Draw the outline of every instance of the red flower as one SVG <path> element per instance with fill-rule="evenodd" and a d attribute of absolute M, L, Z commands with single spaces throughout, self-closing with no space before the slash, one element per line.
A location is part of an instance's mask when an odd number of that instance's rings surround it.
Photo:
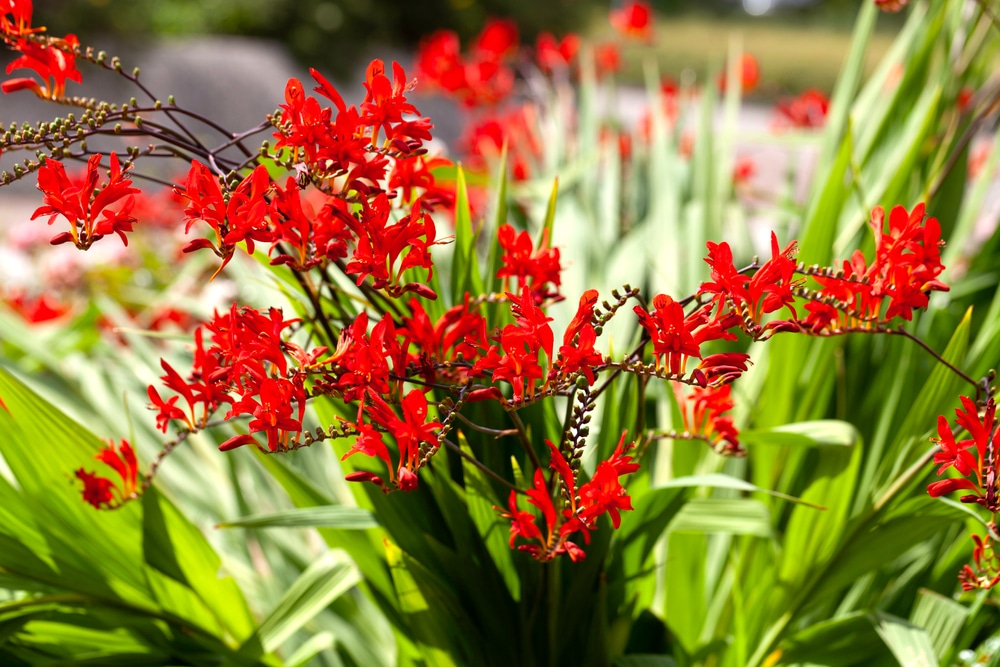
<path fill-rule="evenodd" d="M 268 451 L 275 452 L 289 447 L 289 436 L 301 432 L 306 398 L 301 375 L 297 374 L 291 379 L 267 377 L 246 386 L 241 400 L 235 402 L 225 417 L 228 420 L 242 414 L 251 414 L 253 418 L 248 425 L 250 433 L 262 432 L 266 434 Z"/>
<path fill-rule="evenodd" d="M 579 50 L 580 40 L 577 34 L 568 34 L 559 42 L 551 33 L 543 32 L 538 35 L 536 43 L 536 59 L 539 67 L 545 72 L 561 69 L 568 67 Z"/>
<path fill-rule="evenodd" d="M 385 463 L 390 473 L 391 479 L 395 480 L 395 472 L 393 468 L 389 452 L 382 438 L 382 433 L 370 424 L 363 422 L 359 419 L 356 426 L 358 432 L 355 441 L 349 450 L 340 459 L 345 460 L 354 454 L 361 453 L 367 456 L 379 458 Z"/>
<path fill-rule="evenodd" d="M 430 216 L 422 211 L 419 199 L 414 202 L 410 214 L 402 217 L 393 224 L 389 225 L 391 207 L 387 195 L 380 192 L 372 201 L 362 201 L 362 208 L 357 217 L 338 211 L 346 225 L 354 232 L 357 244 L 352 257 L 345 270 L 348 275 L 357 275 L 357 285 L 361 284 L 370 274 L 373 278 L 372 287 L 385 290 L 394 297 L 407 292 L 414 292 L 426 298 L 434 299 L 437 295 L 424 283 L 399 284 L 400 277 L 407 269 L 420 267 L 427 270 L 426 283 L 431 280 L 433 273 L 433 262 L 428 248 L 436 243 L 436 228 Z"/>
<path fill-rule="evenodd" d="M 442 369 L 438 367 L 461 359 L 468 362 L 475 361 L 482 350 L 487 348 L 485 319 L 478 313 L 470 311 L 467 293 L 464 303 L 447 310 L 433 325 L 418 299 L 411 299 L 409 306 L 413 316 L 404 318 L 398 332 L 403 338 L 402 348 L 407 349 L 413 344 L 417 351 L 408 353 L 407 363 L 418 368 L 426 381 L 435 382 L 439 374 L 452 375 L 462 378 L 467 377 L 467 368 L 459 365 L 451 369 Z"/>
<path fill-rule="evenodd" d="M 486 355 L 476 362 L 471 372 L 472 376 L 478 376 L 487 371 L 492 371 L 493 381 L 505 381 L 513 385 L 513 402 L 518 403 L 525 399 L 525 388 L 529 397 L 534 395 L 536 382 L 544 378 L 545 374 L 539 359 L 539 353 L 544 352 L 550 364 L 553 358 L 554 335 L 548 324 L 551 320 L 535 304 L 528 287 L 523 287 L 520 300 L 511 293 L 507 293 L 512 313 L 516 316 L 515 324 L 505 326 L 498 336 L 500 346 L 492 345 Z"/>
<path fill-rule="evenodd" d="M 543 562 L 549 561 L 562 554 L 566 554 L 575 562 L 583 559 L 586 555 L 579 546 L 568 539 L 571 534 L 579 531 L 582 527 L 580 520 L 568 515 L 569 511 L 564 511 L 561 519 L 554 505 L 541 469 L 536 469 L 532 488 L 526 491 L 530 504 L 534 505 L 541 513 L 546 526 L 545 533 L 538 527 L 536 518 L 532 513 L 520 510 L 517 505 L 517 492 L 512 490 L 508 502 L 509 512 L 502 512 L 500 516 L 511 520 L 511 535 L 510 544 L 513 549 L 517 537 L 528 540 L 528 544 L 521 544 L 517 548 L 528 553 L 535 559 Z"/>
<path fill-rule="evenodd" d="M 739 188 L 747 186 L 756 173 L 756 166 L 754 160 L 749 157 L 744 157 L 737 160 L 733 169 L 733 182 L 735 187 Z"/>
<path fill-rule="evenodd" d="M 398 488 L 408 491 L 415 489 L 417 485 L 416 473 L 425 461 L 428 454 L 440 446 L 437 431 L 443 427 L 439 421 L 427 421 L 428 411 L 428 403 L 422 389 L 413 389 L 403 397 L 400 403 L 404 418 L 399 419 L 392 407 L 380 396 L 368 390 L 368 415 L 373 423 L 386 431 L 395 439 L 400 454 L 395 478 L 390 465 L 390 477 L 398 480 Z M 377 455 L 380 453 L 375 445 Z"/>
<path fill-rule="evenodd" d="M 473 50 L 473 55 L 481 60 L 491 62 L 500 62 L 514 55 L 517 50 L 519 37 L 516 23 L 508 19 L 489 19 L 477 38 Z"/>
<path fill-rule="evenodd" d="M 33 324 L 49 322 L 63 318 L 71 312 L 72 308 L 69 304 L 61 303 L 50 296 L 45 294 L 35 297 L 29 297 L 24 291 L 18 291 L 3 299 L 3 302 L 27 321 Z"/>
<path fill-rule="evenodd" d="M 510 283 L 511 278 L 517 278 L 516 290 L 529 287 L 539 300 L 555 296 L 561 283 L 560 250 L 548 246 L 548 232 L 544 233 L 536 250 L 527 231 L 516 232 L 512 226 L 505 223 L 498 231 L 499 243 L 503 251 L 500 268 L 497 272 L 497 278 L 503 279 L 504 289 L 515 289 Z"/>
<path fill-rule="evenodd" d="M 992 536 L 996 533 L 996 524 L 991 522 L 988 526 L 990 532 L 982 537 L 976 535 L 972 536 L 975 546 L 973 552 L 973 561 L 975 568 L 966 565 L 958 577 L 963 590 L 968 591 L 980 589 L 987 590 L 1000 583 L 1000 559 L 995 548 L 995 541 Z"/>
<path fill-rule="evenodd" d="M 459 38 L 456 32 L 441 30 L 433 33 L 422 40 L 418 48 L 416 68 L 420 78 L 440 87 L 445 91 L 451 93 L 456 93 L 466 86 L 463 67 L 461 63 L 461 51 Z"/>
<path fill-rule="evenodd" d="M 43 99 L 58 100 L 65 98 L 65 82 L 69 80 L 78 83 L 82 81 L 80 72 L 76 69 L 74 50 L 80 45 L 76 35 L 70 34 L 59 40 L 51 40 L 45 45 L 19 38 L 12 47 L 24 54 L 7 65 L 7 74 L 19 69 L 31 69 L 41 77 L 43 82 L 40 86 L 34 79 L 20 78 L 5 81 L 0 88 L 6 93 L 27 89 L 33 90 L 37 96 Z"/>
<path fill-rule="evenodd" d="M 869 267 L 860 251 L 856 251 L 850 261 L 843 262 L 843 276 L 828 271 L 814 276 L 821 288 L 806 305 L 809 315 L 803 324 L 812 332 L 833 331 L 855 327 L 870 327 L 872 323 L 885 323 L 898 316 L 910 320 L 914 308 L 926 308 L 930 291 L 948 291 L 949 287 L 937 279 L 944 268 L 940 260 L 940 226 L 935 218 L 924 219 L 924 204 L 918 204 L 910 214 L 901 206 L 893 207 L 889 217 L 889 231 L 884 230 L 885 212 L 878 206 L 872 212 L 870 225 L 874 233 L 876 248 L 875 257 Z"/>
<path fill-rule="evenodd" d="M 738 68 L 740 75 L 740 88 L 743 93 L 749 92 L 756 88 L 760 80 L 760 68 L 757 60 L 752 54 L 744 53 L 741 56 Z M 719 74 L 718 87 L 721 92 L 725 92 L 728 84 L 727 77 L 727 71 L 725 70 Z"/>
<path fill-rule="evenodd" d="M 591 479 L 580 487 L 579 516 L 588 527 L 595 527 L 597 517 L 606 513 L 610 516 L 614 529 L 619 528 L 621 520 L 619 510 L 633 510 L 630 497 L 620 483 L 619 477 L 636 471 L 641 467 L 627 452 L 634 447 L 635 442 L 625 446 L 626 433 L 623 432 L 619 442 L 611 457 L 599 463 Z"/>
<path fill-rule="evenodd" d="M 794 279 L 796 264 L 793 258 L 796 250 L 795 242 L 789 243 L 784 249 L 780 249 L 776 236 L 772 231 L 771 238 L 772 257 L 762 265 L 749 277 L 738 272 L 733 263 L 732 253 L 727 243 L 708 242 L 709 257 L 705 260 L 711 268 L 711 281 L 703 283 L 699 289 L 698 295 L 713 294 L 717 320 L 724 323 L 724 328 L 728 328 L 727 315 L 736 316 L 746 331 L 757 340 L 783 330 L 788 330 L 789 326 L 785 320 L 775 320 L 764 324 L 764 316 L 788 306 L 794 322 L 796 314 L 793 304 L 795 296 L 794 291 L 802 281 Z M 797 331 L 797 325 L 791 325 Z"/>
<path fill-rule="evenodd" d="M 617 45 L 611 43 L 597 44 L 595 50 L 595 61 L 598 74 L 613 73 L 617 72 L 620 68 L 621 64 L 621 56 Z"/>
<path fill-rule="evenodd" d="M 461 57 L 458 36 L 452 31 L 440 31 L 435 33 L 420 43 L 416 65 L 420 79 L 425 80 L 456 97 L 467 106 L 496 105 L 508 96 L 513 87 L 514 73 L 505 63 L 516 50 L 518 39 L 516 24 L 505 20 L 490 20 L 477 38 L 471 54 L 466 58 Z"/>
<path fill-rule="evenodd" d="M 350 230 L 343 222 L 343 215 L 335 215 L 331 212 L 343 204 L 341 199 L 331 197 L 317 214 L 308 201 L 303 201 L 301 190 L 293 178 L 289 176 L 284 190 L 275 184 L 270 216 L 275 235 L 269 253 L 273 253 L 277 249 L 287 249 L 295 254 L 284 252 L 271 259 L 271 265 L 286 264 L 301 272 L 346 257 L 348 253 L 347 244 L 354 239 Z"/>
<path fill-rule="evenodd" d="M 75 476 L 83 483 L 83 500 L 97 509 L 115 509 L 138 495 L 138 474 L 137 461 L 133 450 L 126 440 L 122 440 L 118 447 L 111 440 L 94 458 L 112 468 L 120 478 L 120 484 L 80 468 L 75 472 Z"/>
<path fill-rule="evenodd" d="M 32 0 L 0 0 L 0 34 L 6 41 L 35 32 L 44 31 L 44 28 L 31 28 Z"/>
<path fill-rule="evenodd" d="M 431 211 L 440 206 L 450 207 L 454 205 L 455 193 L 454 187 L 438 184 L 434 174 L 434 170 L 455 166 L 449 159 L 441 157 L 429 157 L 425 154 L 397 158 L 394 162 L 389 176 L 388 189 L 400 192 L 402 204 L 412 204 L 418 196 L 421 204 Z"/>
<path fill-rule="evenodd" d="M 649 4 L 640 0 L 627 0 L 620 9 L 613 9 L 610 13 L 610 22 L 615 29 L 628 38 L 647 41 L 652 38 L 652 11 Z"/>
<path fill-rule="evenodd" d="M 186 234 L 196 222 L 205 222 L 215 233 L 215 243 L 203 238 L 194 239 L 184 247 L 184 253 L 210 247 L 223 261 L 213 277 L 219 273 L 231 259 L 238 243 L 244 243 L 247 254 L 253 254 L 256 242 L 268 242 L 274 240 L 274 234 L 265 220 L 269 207 L 266 197 L 273 187 L 265 165 L 259 165 L 224 197 L 218 178 L 201 162 L 193 161 L 183 189 L 177 192 L 190 203 L 184 211 Z"/>
<path fill-rule="evenodd" d="M 1000 461 L 1000 433 L 996 421 L 996 404 L 992 398 L 988 399 L 980 418 L 979 407 L 971 398 L 961 396 L 962 407 L 956 409 L 955 423 L 971 437 L 957 442 L 948 421 L 943 415 L 939 417 L 938 431 L 939 437 L 931 439 L 942 449 L 934 455 L 934 462 L 939 464 L 938 476 L 953 466 L 962 477 L 945 479 L 929 484 L 927 491 L 933 497 L 938 497 L 959 490 L 972 490 L 975 494 L 961 497 L 961 502 L 981 504 L 992 512 L 1000 511 L 996 474 L 997 465 Z M 967 478 L 974 473 L 974 480 Z"/>
<path fill-rule="evenodd" d="M 587 379 L 589 385 L 593 385 L 595 378 L 593 368 L 605 362 L 602 354 L 595 350 L 596 332 L 592 323 L 594 311 L 598 296 L 597 290 L 587 290 L 580 298 L 577 312 L 564 333 L 563 344 L 560 348 L 554 366 L 560 376 L 564 377 L 581 371 Z"/>
<path fill-rule="evenodd" d="M 116 155 L 113 151 L 110 156 L 110 180 L 106 183 L 101 182 L 100 165 L 101 155 L 94 155 L 89 159 L 85 175 L 82 179 L 69 179 L 61 162 L 49 158 L 38 170 L 38 187 L 43 193 L 44 205 L 34 211 L 32 219 L 48 215 L 48 225 L 61 215 L 70 222 L 70 231 L 56 235 L 50 242 L 54 245 L 72 241 L 78 248 L 85 250 L 98 240 L 111 233 L 117 233 L 127 247 L 128 240 L 124 232 L 131 232 L 135 218 L 130 215 L 134 204 L 134 194 L 139 192 L 126 177 L 131 165 L 123 171 Z"/>
<path fill-rule="evenodd" d="M 909 4 L 909 0 L 873 0 L 877 8 L 884 12 L 891 13 L 898 13 Z"/>
<path fill-rule="evenodd" d="M 674 386 L 683 416 L 686 435 L 706 441 L 717 453 L 733 456 L 741 456 L 745 454 L 739 442 L 738 433 L 731 417 L 723 415 L 734 407 L 731 397 L 731 388 L 728 384 L 715 387 L 696 387 L 686 394 L 679 384 Z"/>
<path fill-rule="evenodd" d="M 829 100 L 824 93 L 816 89 L 810 89 L 791 99 L 779 102 L 775 108 L 778 115 L 778 125 L 806 129 L 813 129 L 822 127 L 825 123 L 829 105 Z"/>
<path fill-rule="evenodd" d="M 397 137 L 398 126 L 403 123 L 403 115 L 415 115 L 419 113 L 415 107 L 407 101 L 405 95 L 413 86 L 413 82 L 406 82 L 404 68 L 397 62 L 393 62 L 393 79 L 391 83 L 384 73 L 384 64 L 382 60 L 374 59 L 367 68 L 365 86 L 367 93 L 364 101 L 361 105 L 361 123 L 372 126 L 370 140 L 372 145 L 378 146 L 378 135 L 380 128 L 384 131 L 387 144 Z M 414 138 L 431 139 L 428 132 Z M 428 122 L 426 129 L 430 127 Z"/>
<path fill-rule="evenodd" d="M 704 342 L 721 338 L 734 339 L 717 321 L 710 318 L 711 304 L 706 304 L 685 317 L 682 305 L 667 295 L 655 295 L 652 302 L 653 309 L 650 313 L 640 306 L 632 308 L 639 318 L 640 325 L 645 329 L 653 345 L 653 353 L 658 370 L 662 365 L 670 373 L 676 376 L 682 375 L 685 371 L 687 359 L 691 357 L 701 357 L 700 345 Z"/>

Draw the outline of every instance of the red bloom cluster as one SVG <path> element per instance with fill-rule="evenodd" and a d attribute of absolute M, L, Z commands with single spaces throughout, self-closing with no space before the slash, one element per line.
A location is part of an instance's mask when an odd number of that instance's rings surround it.
<path fill-rule="evenodd" d="M 879 206 L 873 210 L 870 224 L 875 236 L 875 257 L 869 266 L 860 251 L 856 251 L 850 261 L 844 261 L 842 274 L 829 271 L 814 272 L 814 277 L 821 287 L 804 307 L 809 313 L 802 325 L 813 332 L 825 332 L 854 328 L 865 328 L 885 323 L 896 317 L 911 320 L 913 308 L 926 308 L 930 291 L 948 291 L 948 287 L 937 279 L 944 268 L 940 260 L 940 249 L 944 245 L 940 238 L 940 226 L 935 218 L 925 219 L 925 206 L 920 202 L 910 214 L 901 206 L 893 207 L 889 217 L 889 231 L 884 230 L 884 210 Z"/>
<path fill-rule="evenodd" d="M 1000 557 L 997 552 L 997 525 L 991 521 L 987 526 L 988 534 L 981 537 L 977 535 L 972 536 L 975 546 L 973 550 L 973 560 L 974 566 L 965 565 L 960 573 L 958 578 L 963 590 L 968 591 L 980 589 L 988 590 L 1000 582 Z"/>
<path fill-rule="evenodd" d="M 520 298 L 510 293 L 506 293 L 511 305 L 511 312 L 516 316 L 515 324 L 506 325 L 494 338 L 499 345 L 491 345 L 484 356 L 477 361 L 471 371 L 475 377 L 489 371 L 494 382 L 501 380 L 508 382 L 513 387 L 513 403 L 519 403 L 535 394 L 536 384 L 547 376 L 539 354 L 544 352 L 550 366 L 553 362 L 554 335 L 548 324 L 552 318 L 547 317 L 537 305 L 529 288 L 524 286 Z"/>
<path fill-rule="evenodd" d="M 929 485 L 927 491 L 934 498 L 959 490 L 968 490 L 974 493 L 962 497 L 961 502 L 978 504 L 995 513 L 1000 510 L 1000 503 L 995 472 L 1000 461 L 1000 434 L 996 422 L 996 404 L 992 398 L 987 399 L 981 417 L 979 407 L 971 398 L 961 396 L 962 407 L 957 409 L 955 424 L 968 435 L 967 439 L 957 441 L 946 416 L 939 416 L 938 431 L 939 437 L 934 439 L 942 449 L 934 455 L 934 462 L 939 465 L 938 476 L 953 467 L 961 476 L 940 480 Z"/>
<path fill-rule="evenodd" d="M 875 5 L 883 12 L 892 13 L 898 13 L 909 4 L 909 0 L 874 0 Z"/>
<path fill-rule="evenodd" d="M 444 313 L 436 323 L 432 323 L 428 315 L 418 300 L 414 298 L 409 303 L 411 315 L 403 318 L 402 324 L 397 332 L 402 338 L 402 348 L 407 351 L 406 365 L 415 369 L 428 382 L 434 383 L 442 379 L 460 381 L 469 377 L 469 368 L 456 362 L 474 360 L 487 348 L 486 321 L 482 315 L 472 310 L 466 293 L 465 303 L 453 307 Z"/>
<path fill-rule="evenodd" d="M 35 324 L 54 321 L 63 318 L 71 312 L 73 306 L 60 302 L 47 293 L 32 297 L 22 290 L 12 292 L 2 299 L 3 303 L 30 323 Z"/>
<path fill-rule="evenodd" d="M 960 433 L 964 433 L 969 437 L 958 440 L 946 416 L 939 416 L 938 437 L 932 439 L 941 448 L 934 456 L 934 463 L 940 465 L 936 473 L 940 476 L 952 467 L 960 476 L 943 479 L 929 484 L 926 491 L 933 497 L 940 497 L 956 491 L 971 491 L 959 499 L 964 503 L 978 504 L 995 515 L 1000 509 L 996 472 L 1000 461 L 1000 433 L 996 419 L 996 404 L 992 397 L 986 399 L 985 404 L 978 404 L 970 398 L 961 396 L 962 407 L 956 409 L 955 425 Z M 991 521 L 987 526 L 988 533 L 984 538 L 974 534 L 973 566 L 965 565 L 958 577 L 964 590 L 990 589 L 1000 581 L 1000 563 L 995 550 L 997 526 Z"/>
<path fill-rule="evenodd" d="M 428 81 L 437 88 L 453 96 L 469 107 L 495 105 L 507 98 L 513 88 L 514 73 L 509 64 L 511 57 L 516 53 L 519 37 L 516 25 L 512 21 L 493 19 L 488 22 L 476 39 L 469 53 L 462 55 L 458 35 L 452 31 L 439 31 L 432 34 L 421 42 L 417 55 L 416 68 L 421 81 Z"/>
<path fill-rule="evenodd" d="M 530 289 L 536 301 L 540 302 L 547 298 L 559 298 L 558 289 L 561 283 L 560 251 L 549 246 L 548 231 L 544 231 L 536 249 L 528 231 L 517 233 L 511 225 L 503 224 L 498 231 L 499 244 L 503 251 L 501 268 L 497 272 L 497 277 L 503 279 L 504 289 L 515 289 L 519 291 L 525 288 Z M 517 279 L 516 287 L 510 284 L 512 277 Z"/>
<path fill-rule="evenodd" d="M 157 425 L 165 433 L 170 421 L 179 420 L 189 430 L 203 428 L 213 413 L 224 403 L 231 406 L 225 418 L 231 419 L 241 415 L 250 415 L 249 432 L 266 434 L 268 451 L 286 450 L 295 442 L 302 428 L 301 423 L 306 397 L 306 378 L 327 362 L 319 360 L 327 348 L 317 348 L 307 352 L 299 346 L 282 339 L 282 332 L 298 320 L 284 320 L 280 310 L 273 308 L 266 313 L 233 304 L 230 310 L 221 314 L 217 312 L 211 321 L 195 332 L 195 351 L 191 374 L 185 379 L 165 361 L 160 361 L 165 374 L 160 380 L 177 395 L 164 400 L 154 386 L 149 386 L 148 392 L 152 405 L 158 412 Z M 233 437 L 221 446 L 225 450 L 256 442 L 251 434 Z M 203 342 L 204 331 L 211 333 L 211 345 L 206 349 Z M 177 405 L 181 397 L 187 405 L 186 411 Z"/>
<path fill-rule="evenodd" d="M 368 67 L 365 84 L 366 94 L 360 110 L 353 106 L 348 107 L 331 83 L 315 70 L 309 70 L 319 85 L 313 90 L 334 103 L 338 114 L 334 117 L 331 107 L 322 107 L 316 98 L 306 95 L 299 79 L 289 79 L 281 115 L 272 119 L 278 131 L 276 149 L 292 148 L 301 178 L 322 186 L 329 193 L 353 200 L 381 192 L 380 183 L 388 172 L 391 160 L 404 158 L 423 152 L 423 142 L 431 138 L 431 125 L 405 97 L 413 83 L 406 81 L 403 67 L 393 62 L 393 79 L 386 77 L 382 60 L 373 60 Z"/>
<path fill-rule="evenodd" d="M 266 167 L 260 165 L 235 187 L 224 194 L 218 177 L 204 165 L 194 160 L 188 173 L 184 188 L 177 193 L 189 202 L 184 212 L 185 232 L 189 232 L 195 223 L 203 222 L 211 228 L 216 238 L 215 242 L 202 238 L 194 239 L 183 248 L 185 253 L 210 247 L 223 261 L 215 275 L 230 261 L 237 244 L 243 242 L 248 254 L 254 253 L 254 242 L 272 241 L 272 233 L 265 220 L 268 209 L 267 195 L 272 185 Z"/>
<path fill-rule="evenodd" d="M 83 483 L 83 500 L 97 509 L 114 509 L 139 494 L 138 483 L 138 468 L 134 451 L 125 439 L 117 447 L 112 440 L 94 458 L 112 468 L 120 479 L 120 483 L 85 470 L 81 467 L 75 473 L 76 478 Z"/>
<path fill-rule="evenodd" d="M 50 240 L 53 245 L 71 242 L 79 248 L 85 250 L 102 237 L 116 232 L 127 246 L 126 232 L 131 232 L 136 219 L 131 215 L 134 204 L 134 194 L 140 192 L 127 177 L 131 164 L 123 171 L 116 154 L 112 152 L 110 156 L 110 180 L 103 183 L 99 171 L 101 156 L 96 154 L 89 159 L 85 175 L 81 178 L 70 178 L 61 162 L 49 158 L 38 170 L 38 187 L 43 193 L 44 205 L 35 210 L 32 219 L 47 215 L 50 226 L 60 214 L 70 222 L 70 231 L 58 234 Z"/>
<path fill-rule="evenodd" d="M 795 290 L 803 281 L 794 278 L 796 264 L 794 260 L 795 242 L 789 244 L 781 250 L 775 235 L 772 231 L 771 240 L 771 258 L 749 276 L 737 270 L 733 262 L 733 257 L 729 244 L 708 242 L 709 257 L 705 260 L 711 268 L 711 281 L 701 284 L 698 295 L 712 295 L 717 320 L 728 317 L 737 319 L 723 320 L 726 327 L 738 323 L 749 334 L 756 339 L 762 339 L 782 330 L 794 330 L 798 327 L 780 319 L 763 323 L 764 316 L 789 306 L 794 320 L 796 314 L 793 305 Z"/>
<path fill-rule="evenodd" d="M 508 499 L 508 511 L 500 514 L 511 521 L 510 544 L 513 549 L 518 538 L 528 541 L 517 546 L 537 560 L 548 561 L 564 553 L 574 561 L 582 560 L 586 556 L 581 547 L 569 538 L 581 531 L 585 541 L 589 541 L 589 532 L 597 527 L 597 519 L 607 513 L 616 529 L 620 526 L 620 510 L 632 510 L 630 497 L 620 483 L 620 477 L 636 471 L 640 467 L 628 453 L 635 443 L 625 446 L 624 432 L 612 456 L 600 462 L 590 480 L 576 488 L 576 476 L 560 449 L 546 440 L 551 453 L 549 466 L 560 479 L 560 499 L 561 511 L 557 509 L 541 469 L 535 470 L 532 488 L 527 490 L 528 502 L 539 510 L 544 523 L 544 530 L 538 526 L 538 519 L 532 512 L 519 509 L 517 492 L 512 490 Z"/>
<path fill-rule="evenodd" d="M 688 393 L 679 385 L 675 385 L 675 391 L 682 411 L 686 437 L 704 440 L 717 452 L 729 456 L 744 456 L 745 452 L 739 442 L 739 435 L 731 417 L 723 414 L 735 407 L 731 397 L 731 386 L 727 384 L 713 387 L 693 387 Z"/>
<path fill-rule="evenodd" d="M 371 423 L 363 423 L 360 414 L 356 425 L 358 435 L 351 449 L 343 455 L 342 460 L 358 452 L 381 459 L 389 469 L 390 479 L 400 490 L 411 491 L 417 487 L 417 470 L 440 445 L 437 432 L 443 425 L 437 421 L 427 421 L 428 405 L 425 394 L 419 389 L 413 389 L 400 400 L 403 418 L 399 418 L 391 406 L 374 391 L 368 390 L 368 415 Z M 396 441 L 399 453 L 398 465 L 394 467 L 388 450 L 382 438 L 382 431 L 390 433 Z M 351 481 L 370 481 L 386 488 L 380 477 L 366 474 Z"/>
<path fill-rule="evenodd" d="M 466 155 L 467 163 L 474 169 L 485 171 L 492 161 L 497 160 L 505 148 L 511 176 L 515 181 L 527 180 L 535 171 L 542 157 L 543 143 L 535 128 L 535 119 L 536 109 L 530 105 L 523 105 L 511 111 L 497 114 L 486 114 L 467 127 L 460 142 Z"/>

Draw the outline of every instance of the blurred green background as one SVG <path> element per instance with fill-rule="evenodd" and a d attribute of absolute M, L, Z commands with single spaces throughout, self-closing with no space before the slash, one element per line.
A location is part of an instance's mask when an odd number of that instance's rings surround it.
<path fill-rule="evenodd" d="M 153 35 L 165 37 L 213 34 L 252 36 L 280 41 L 303 65 L 314 66 L 341 77 L 353 72 L 376 47 L 415 48 L 422 36 L 439 29 L 454 29 L 466 41 L 476 34 L 489 16 L 514 18 L 524 41 L 531 42 L 542 29 L 556 33 L 580 32 L 596 39 L 612 39 L 607 17 L 610 7 L 622 3 L 597 0 L 420 0 L 173 0 L 165 2 L 136 2 L 132 0 L 37 0 L 36 23 L 47 25 L 53 33 L 75 32 L 89 36 L 92 44 L 103 34 L 118 41 L 141 40 Z M 722 60 L 731 34 L 740 36 L 743 48 L 759 57 L 766 85 L 757 93 L 765 97 L 817 87 L 829 90 L 846 53 L 849 28 L 862 0 L 661 0 L 651 2 L 657 17 L 656 38 L 652 45 L 629 47 L 656 54 L 662 72 L 677 72 L 686 67 L 702 71 Z M 883 15 L 878 33 L 868 53 L 868 63 L 874 63 L 882 55 L 901 18 Z M 639 79 L 638 69 L 624 72 L 624 77 Z"/>

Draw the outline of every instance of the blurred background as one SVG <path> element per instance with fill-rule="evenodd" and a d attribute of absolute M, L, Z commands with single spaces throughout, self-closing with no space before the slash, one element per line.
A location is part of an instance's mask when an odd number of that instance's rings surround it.
<path fill-rule="evenodd" d="M 382 45 L 413 50 L 422 36 L 439 29 L 455 29 L 465 42 L 481 29 L 487 17 L 507 17 L 516 20 L 523 40 L 531 43 L 542 29 L 559 35 L 574 31 L 598 40 L 610 34 L 607 0 L 420 0 L 175 0 L 155 2 L 128 0 L 37 0 L 36 24 L 46 24 L 54 35 L 73 30 L 85 36 L 84 43 L 98 44 L 107 39 L 126 48 L 133 42 L 146 43 L 150 37 L 173 38 L 212 34 L 263 38 L 278 42 L 301 64 L 318 68 L 343 81 Z M 759 58 L 767 84 L 757 94 L 765 97 L 815 87 L 830 90 L 845 52 L 850 27 L 861 0 L 651 0 L 657 21 L 654 45 L 638 47 L 656 56 L 664 73 L 690 67 L 700 71 L 724 58 L 729 34 L 740 34 L 744 48 Z M 899 16 L 883 16 L 879 24 L 884 33 L 874 42 L 869 58 L 872 63 L 880 56 L 899 22 Z M 626 72 L 622 76 L 638 78 L 639 71 Z"/>

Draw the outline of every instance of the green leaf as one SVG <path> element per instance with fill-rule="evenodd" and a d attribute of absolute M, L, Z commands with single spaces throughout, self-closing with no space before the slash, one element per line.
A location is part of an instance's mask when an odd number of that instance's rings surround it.
<path fill-rule="evenodd" d="M 333 601 L 356 585 L 361 580 L 357 569 L 342 552 L 328 551 L 310 565 L 283 597 L 272 612 L 261 622 L 256 634 L 265 651 L 273 652 L 293 634 L 300 629 L 320 612 L 327 608 Z"/>
<path fill-rule="evenodd" d="M 514 601 L 519 601 L 521 593 L 521 582 L 513 561 L 513 552 L 509 545 L 508 527 L 493 506 L 503 506 L 503 502 L 496 497 L 484 473 L 478 468 L 467 461 L 463 460 L 463 474 L 465 482 L 466 499 L 469 515 L 485 545 L 486 549 L 494 563 Z M 463 445 L 464 437 L 459 433 L 459 446 Z"/>
<path fill-rule="evenodd" d="M 930 590 L 920 589 L 917 594 L 917 598 L 909 620 L 917 626 L 925 629 L 930 639 L 935 656 L 940 659 L 956 646 L 956 641 L 970 614 L 969 609 L 957 601 Z"/>
<path fill-rule="evenodd" d="M 924 629 L 906 621 L 878 611 L 875 616 L 875 629 L 900 664 L 909 667 L 937 667 L 938 663 L 929 637 Z"/>
<path fill-rule="evenodd" d="M 760 492 L 809 507 L 815 509 L 824 509 L 823 506 L 779 492 L 761 488 L 742 479 L 719 473 L 711 473 L 702 475 L 692 475 L 674 479 L 657 485 L 655 489 L 672 489 L 690 487 L 700 487 L 741 490 L 751 492 Z"/>
<path fill-rule="evenodd" d="M 386 551 L 400 607 L 410 631 L 411 636 L 420 646 L 425 660 L 431 665 L 456 666 L 461 663 L 456 661 L 454 633 L 456 629 L 449 620 L 449 614 L 440 612 L 436 606 L 432 608 L 410 568 L 413 562 L 397 547 L 386 539 Z"/>
<path fill-rule="evenodd" d="M 714 533 L 725 533 L 763 537 L 772 537 L 771 519 L 768 507 L 760 501 L 744 498 L 695 498 L 686 503 L 668 527 L 671 532 Z"/>
<path fill-rule="evenodd" d="M 217 528 L 236 528 L 315 527 L 335 528 L 346 530 L 363 530 L 377 527 L 378 523 L 371 512 L 361 508 L 335 505 L 297 508 L 266 514 L 254 515 L 217 524 Z"/>
<path fill-rule="evenodd" d="M 780 651 L 771 656 L 780 659 L 781 664 L 810 664 L 828 667 L 846 667 L 863 664 L 867 667 L 899 666 L 884 643 L 874 629 L 872 616 L 863 612 L 856 612 L 842 617 L 820 622 L 796 633 L 784 642 Z M 776 664 L 777 660 L 768 659 L 768 664 Z"/>
<path fill-rule="evenodd" d="M 455 214 L 455 238 L 453 262 L 451 269 L 452 277 L 452 304 L 462 303 L 464 293 L 479 294 L 483 291 L 482 278 L 480 272 L 471 215 L 464 170 L 458 166 L 457 175 Z"/>
<path fill-rule="evenodd" d="M 319 632 L 300 644 L 288 657 L 285 662 L 286 667 L 305 667 L 309 664 L 311 660 L 324 651 L 332 651 L 336 644 L 334 636 L 328 632 Z"/>
<path fill-rule="evenodd" d="M 750 446 L 771 445 L 805 447 L 828 446 L 850 446 L 857 441 L 859 434 L 856 428 L 850 423 L 838 420 L 817 420 L 787 424 L 767 429 L 740 431 L 740 443 Z"/>

